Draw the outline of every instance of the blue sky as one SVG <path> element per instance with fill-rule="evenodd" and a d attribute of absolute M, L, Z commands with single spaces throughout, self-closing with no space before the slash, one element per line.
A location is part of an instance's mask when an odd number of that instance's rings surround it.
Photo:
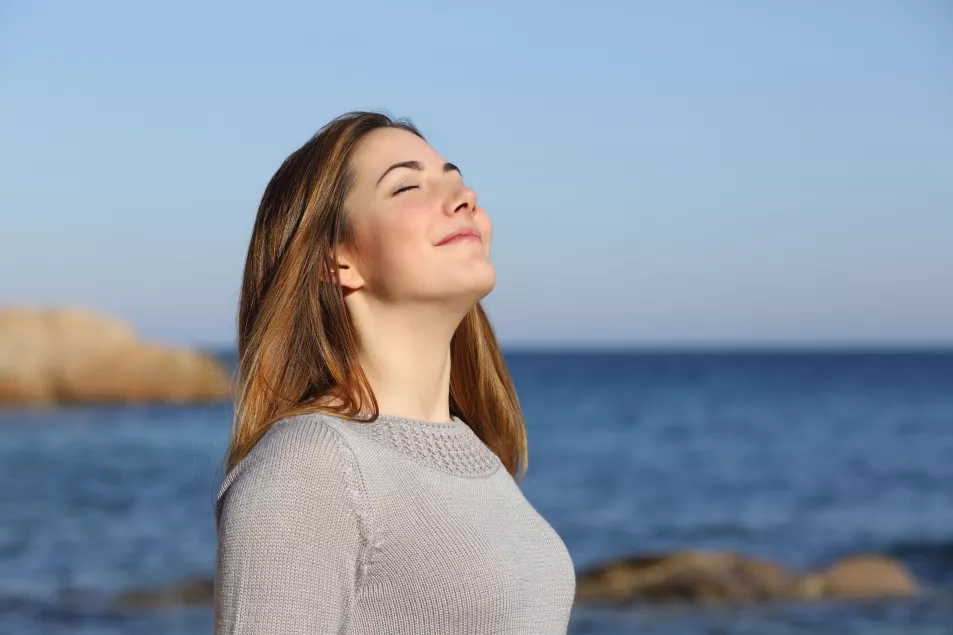
<path fill-rule="evenodd" d="M 332 117 L 353 109 L 382 110 L 414 121 L 438 151 L 461 167 L 493 221 L 497 286 L 484 302 L 504 345 L 760 346 L 953 344 L 953 7 L 945 2 L 871 2 L 775 2 L 409 3 L 6 2 L 0 5 L 0 303 L 84 304 L 124 318 L 148 339 L 204 345 L 231 344 L 245 252 L 261 191 L 282 160 Z"/>

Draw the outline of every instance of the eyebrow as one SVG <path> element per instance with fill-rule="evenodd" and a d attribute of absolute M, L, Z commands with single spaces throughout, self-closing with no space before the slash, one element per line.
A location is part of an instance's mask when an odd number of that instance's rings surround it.
<path fill-rule="evenodd" d="M 376 185 L 379 185 L 386 175 L 391 171 L 398 168 L 408 168 L 423 172 L 424 168 L 423 163 L 413 160 L 401 162 L 396 163 L 387 168 L 378 180 Z M 452 163 L 446 162 L 443 166 L 443 173 L 455 171 L 462 177 L 462 173 L 458 167 Z"/>

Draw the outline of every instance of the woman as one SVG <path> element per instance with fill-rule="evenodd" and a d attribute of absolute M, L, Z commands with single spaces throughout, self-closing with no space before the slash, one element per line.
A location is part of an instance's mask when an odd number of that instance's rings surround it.
<path fill-rule="evenodd" d="M 248 252 L 239 309 L 239 367 L 235 417 L 216 509 L 218 536 L 215 589 L 215 633 L 253 635 L 328 634 L 565 634 L 575 590 L 574 566 L 561 539 L 518 489 L 527 463 L 526 435 L 518 399 L 481 301 L 495 285 L 495 271 L 489 260 L 492 225 L 456 166 L 443 160 L 411 123 L 376 113 L 354 112 L 337 117 L 285 160 L 264 191 Z"/>

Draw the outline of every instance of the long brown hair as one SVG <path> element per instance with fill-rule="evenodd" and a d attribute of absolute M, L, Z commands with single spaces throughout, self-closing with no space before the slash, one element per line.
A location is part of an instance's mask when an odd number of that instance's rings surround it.
<path fill-rule="evenodd" d="M 238 315 L 238 363 L 234 415 L 226 458 L 226 472 L 230 472 L 276 421 L 299 413 L 323 412 L 358 421 L 376 421 L 380 407 L 357 358 L 357 336 L 347 313 L 342 287 L 334 271 L 338 244 L 353 246 L 354 235 L 342 205 L 355 178 L 350 159 L 358 143 L 375 128 L 400 128 L 425 138 L 409 120 L 392 118 L 381 113 L 356 111 L 336 117 L 286 158 L 267 185 L 258 210 L 245 264 Z M 516 481 L 522 481 L 528 461 L 525 425 L 518 398 L 488 316 L 478 301 L 465 316 L 451 339 L 450 413 L 463 420 L 498 457 Z M 331 397 L 337 406 L 317 403 Z M 371 418 L 359 417 L 370 411 Z"/>

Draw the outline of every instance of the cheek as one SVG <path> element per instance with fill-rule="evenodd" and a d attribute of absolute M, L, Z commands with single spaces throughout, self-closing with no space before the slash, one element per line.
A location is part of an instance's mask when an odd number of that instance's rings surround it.
<path fill-rule="evenodd" d="M 384 240 L 395 246 L 402 246 L 406 249 L 411 248 L 418 243 L 429 243 L 429 233 L 431 228 L 432 214 L 425 206 L 405 204 L 388 210 L 380 216 L 378 226 Z"/>
<path fill-rule="evenodd" d="M 430 233 L 432 215 L 424 207 L 405 205 L 387 210 L 377 217 L 371 230 L 374 237 L 372 249 L 384 275 L 391 271 L 413 269 L 428 249 L 432 249 Z"/>

